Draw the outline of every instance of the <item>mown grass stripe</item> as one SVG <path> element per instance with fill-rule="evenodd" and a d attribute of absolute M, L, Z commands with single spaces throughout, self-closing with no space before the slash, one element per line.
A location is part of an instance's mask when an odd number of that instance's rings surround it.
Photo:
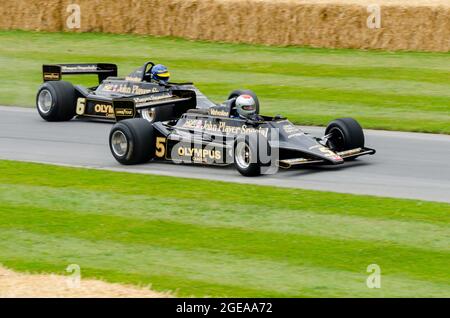
<path fill-rule="evenodd" d="M 150 195 L 120 195 L 113 192 L 93 193 L 89 191 L 71 190 L 34 186 L 0 185 L 0 200 L 3 210 L 14 211 L 28 211 L 38 209 L 58 213 L 62 211 L 70 215 L 74 214 L 123 217 L 143 221 L 162 221 L 203 226 L 241 229 L 247 231 L 258 231 L 315 236 L 343 240 L 365 241 L 384 244 L 389 243 L 402 246 L 450 252 L 450 229 L 444 225 L 437 225 L 409 220 L 387 220 L 380 217 L 374 217 L 348 216 L 337 214 L 318 212 L 311 212 L 306 209 L 272 208 L 266 207 L 263 211 L 259 205 L 221 203 L 207 199 L 200 201 L 186 198 L 182 199 L 167 198 Z M 18 217 L 21 213 L 14 213 L 14 218 Z M 5 220 L 9 219 L 7 214 Z"/>
<path fill-rule="evenodd" d="M 125 60 L 129 57 L 148 58 L 149 54 L 148 50 L 129 50 L 130 42 L 135 48 L 146 47 L 151 43 L 151 55 L 159 58 L 170 57 L 175 53 L 182 58 L 197 57 L 213 50 L 224 54 L 209 55 L 212 60 L 233 60 L 237 54 L 240 60 L 248 62 L 255 61 L 268 61 L 294 63 L 305 61 L 310 64 L 353 65 L 373 66 L 375 65 L 413 67 L 450 71 L 450 66 L 447 62 L 449 53 L 425 52 L 389 52 L 377 50 L 329 49 L 301 47 L 274 47 L 259 45 L 219 43 L 213 43 L 205 41 L 191 41 L 177 38 L 106 34 L 102 33 L 59 33 L 16 31 L 0 31 L 0 36 L 5 43 L 14 42 L 15 46 L 9 45 L 2 46 L 1 50 L 5 52 L 13 52 L 17 50 L 41 52 L 51 54 L 55 51 L 48 51 L 48 47 L 58 47 L 64 41 L 66 52 L 76 55 L 107 57 L 113 55 Z M 30 47 L 29 42 L 13 40 L 24 37 L 36 43 L 46 44 L 47 47 L 42 45 Z M 76 50 L 81 45 L 89 45 L 91 50 L 85 51 Z M 104 51 L 108 51 L 107 56 Z"/>
<path fill-rule="evenodd" d="M 338 238 L 326 238 L 313 235 L 254 230 L 243 228 L 225 228 L 218 225 L 198 225 L 168 220 L 153 220 L 149 221 L 109 215 L 85 215 L 67 210 L 51 211 L 40 208 L 13 206 L 14 207 L 2 206 L 0 215 L 4 222 L 0 227 L 2 229 L 18 229 L 47 235 L 66 236 L 92 241 L 105 240 L 125 244 L 139 244 L 154 248 L 173 248 L 186 251 L 206 251 L 215 254 L 223 254 L 223 258 L 233 255 L 240 257 L 276 261 L 297 266 L 309 266 L 358 272 L 360 268 L 372 263 L 382 264 L 385 272 L 391 274 L 397 274 L 416 279 L 437 282 L 450 282 L 450 274 L 446 270 L 450 257 L 450 253 L 446 252 L 434 251 L 380 242 L 352 240 L 342 240 Z"/>
<path fill-rule="evenodd" d="M 420 113 L 431 116 L 432 114 L 441 112 L 444 120 L 448 120 L 448 104 L 449 99 L 444 97 L 425 97 L 418 95 L 414 95 L 413 101 L 410 96 L 395 94 L 386 94 L 382 92 L 371 92 L 355 90 L 343 90 L 325 89 L 328 94 L 324 94 L 324 88 L 312 88 L 282 85 L 276 86 L 277 85 L 270 86 L 270 90 L 264 89 L 268 86 L 258 85 L 254 85 L 253 88 L 259 95 L 264 97 L 268 107 L 274 106 L 283 107 L 285 112 L 296 112 L 306 109 L 312 104 L 316 105 L 322 103 L 325 107 L 331 105 L 331 110 L 338 111 L 359 107 L 355 112 L 359 115 L 363 115 L 378 111 L 382 111 L 385 113 L 385 106 L 391 106 L 393 112 L 405 111 L 408 108 L 410 112 L 404 116 L 416 113 Z M 203 83 L 205 87 L 211 88 L 212 92 L 212 96 L 219 96 L 220 90 L 213 90 L 217 83 Z M 300 102 L 294 107 L 291 102 L 293 96 Z M 388 116 L 398 115 L 396 114 L 384 114 Z M 320 109 L 319 111 L 323 113 L 325 109 Z M 302 101 L 308 104 L 299 103 Z M 232 84 L 228 87 L 232 89 Z"/>
<path fill-rule="evenodd" d="M 215 83 L 217 88 L 221 90 L 223 95 L 228 94 L 219 84 L 234 87 L 251 86 L 252 89 L 259 86 L 269 87 L 292 86 L 299 90 L 312 88 L 319 89 L 336 90 L 340 91 L 352 89 L 357 92 L 377 93 L 381 92 L 406 96 L 414 94 L 424 97 L 445 97 L 448 104 L 450 96 L 448 78 L 450 78 L 450 72 L 446 72 L 441 75 L 437 74 L 433 77 L 434 82 L 428 81 L 420 81 L 420 76 L 412 74 L 409 78 L 405 76 L 396 78 L 391 76 L 368 76 L 362 73 L 358 75 L 356 71 L 351 74 L 340 74 L 339 70 L 328 69 L 328 74 L 296 72 L 294 68 L 289 72 L 284 72 L 282 67 L 279 71 L 276 66 L 264 72 L 245 67 L 226 65 L 220 69 L 208 64 L 207 69 L 200 66 L 205 65 L 205 61 L 200 59 L 191 63 L 179 62 L 172 62 L 172 67 L 179 70 L 172 73 L 181 80 L 187 80 L 191 77 L 199 78 L 196 82 L 200 88 L 204 88 L 210 93 L 204 84 Z M 5 65 L 5 71 L 9 68 L 13 70 L 16 65 L 28 62 L 15 55 L 9 58 L 9 65 Z M 36 61 L 36 70 L 32 70 L 35 80 L 40 80 L 41 75 Z M 132 64 L 129 69 L 122 70 L 123 76 L 138 66 Z M 335 97 L 332 95 L 322 91 L 322 96 Z M 86 60 L 84 56 L 67 62 L 74 62 L 81 59 Z M 387 74 L 395 74 L 395 70 L 390 71 L 386 70 Z M 83 81 L 83 76 L 76 79 Z M 290 97 L 295 100 L 295 95 Z M 261 97 L 265 96 L 263 91 Z M 356 101 L 358 96 L 354 96 Z"/>
<path fill-rule="evenodd" d="M 284 61 L 268 63 L 264 61 L 259 61 L 237 60 L 225 57 L 219 60 L 212 56 L 207 59 L 200 57 L 194 57 L 182 59 L 174 57 L 161 57 L 174 68 L 181 69 L 188 69 L 193 67 L 208 64 L 207 70 L 212 71 L 261 74 L 275 74 L 274 70 L 281 75 L 286 75 L 298 77 L 308 77 L 357 78 L 366 79 L 397 80 L 439 84 L 448 83 L 448 79 L 450 75 L 450 70 L 440 69 L 441 70 L 415 68 L 414 66 L 410 67 L 389 65 L 388 66 L 375 64 L 370 66 L 364 65 L 349 65 L 308 63 L 308 59 L 304 58 L 289 62 Z M 3 52 L 5 57 L 16 59 L 19 63 L 21 61 L 26 62 L 33 58 L 38 51 L 21 51 L 19 52 Z M 86 58 L 86 54 L 74 53 L 69 57 L 74 61 Z M 129 67 L 134 67 L 125 56 L 117 57 L 116 61 L 124 63 Z M 51 60 L 56 60 L 61 56 L 57 53 L 50 52 L 45 56 Z M 108 60 L 108 55 L 101 55 L 95 57 L 101 60 Z"/>
<path fill-rule="evenodd" d="M 106 241 L 92 241 L 73 238 L 69 236 L 42 235 L 24 231 L 9 230 L 0 232 L 0 249 L 3 257 L 11 257 L 17 261 L 14 255 L 21 254 L 40 261 L 47 262 L 56 259 L 62 264 L 77 263 L 82 267 L 95 268 L 101 274 L 111 270 L 122 273 L 147 275 L 152 282 L 154 278 L 160 277 L 161 281 L 153 286 L 156 290 L 174 289 L 166 285 L 164 277 L 170 278 L 169 282 L 185 280 L 193 286 L 199 281 L 215 285 L 219 290 L 223 284 L 229 287 L 228 294 L 240 297 L 240 288 L 249 288 L 267 293 L 271 291 L 286 296 L 317 296 L 322 295 L 361 296 L 412 296 L 416 295 L 439 296 L 448 295 L 449 285 L 445 283 L 432 283 L 386 274 L 383 281 L 383 288 L 375 291 L 367 288 L 365 282 L 367 275 L 363 267 L 359 273 L 350 273 L 346 271 L 325 269 L 319 267 L 293 266 L 280 262 L 237 257 L 232 255 L 195 251 L 186 251 L 168 248 L 158 248 L 138 245 L 122 244 Z M 17 248 L 13 244 L 19 234 L 26 243 Z M 192 295 L 192 289 L 187 285 L 184 290 L 180 290 L 180 295 Z M 214 289 L 203 289 L 202 292 L 214 296 Z M 140 283 L 149 283 L 147 280 Z M 239 289 L 234 290 L 236 285 Z"/>
<path fill-rule="evenodd" d="M 177 178 L 153 175 L 143 175 L 87 169 L 71 168 L 0 160 L 0 184 L 11 185 L 26 185 L 75 190 L 89 191 L 96 194 L 108 193 L 122 195 L 151 195 L 158 198 L 181 200 L 187 199 L 199 202 L 217 202 L 217 206 L 223 201 L 237 205 L 259 206 L 263 203 L 264 209 L 279 210 L 289 209 L 317 213 L 380 218 L 391 220 L 426 222 L 434 224 L 446 225 L 450 224 L 450 205 L 445 203 L 430 202 L 413 200 L 385 198 L 370 196 L 345 194 L 328 192 L 238 184 L 224 182 Z M 244 192 L 250 194 L 245 196 L 240 195 Z"/>

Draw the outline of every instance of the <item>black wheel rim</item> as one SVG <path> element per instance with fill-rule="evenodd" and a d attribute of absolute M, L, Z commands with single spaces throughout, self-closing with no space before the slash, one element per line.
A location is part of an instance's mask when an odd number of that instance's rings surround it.
<path fill-rule="evenodd" d="M 345 138 L 344 134 L 341 129 L 338 128 L 338 127 L 334 127 L 330 129 L 329 134 L 331 134 L 330 138 L 328 139 L 327 146 L 333 150 L 338 151 L 346 150 L 345 149 Z"/>

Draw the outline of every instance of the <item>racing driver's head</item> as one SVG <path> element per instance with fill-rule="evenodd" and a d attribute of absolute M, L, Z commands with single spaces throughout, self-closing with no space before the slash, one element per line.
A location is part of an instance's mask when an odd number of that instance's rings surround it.
<path fill-rule="evenodd" d="M 161 64 L 156 64 L 158 65 L 153 66 L 151 70 L 151 75 L 152 79 L 158 82 L 160 82 L 164 84 L 167 84 L 169 80 L 170 76 L 170 74 L 166 66 L 165 66 Z"/>
<path fill-rule="evenodd" d="M 245 118 L 249 118 L 255 115 L 256 113 L 256 103 L 252 96 L 248 95 L 242 95 L 238 96 L 235 102 L 237 112 L 240 116 Z"/>

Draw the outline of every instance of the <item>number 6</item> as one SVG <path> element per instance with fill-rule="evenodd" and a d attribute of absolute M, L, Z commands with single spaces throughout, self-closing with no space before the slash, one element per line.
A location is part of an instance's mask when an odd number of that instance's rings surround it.
<path fill-rule="evenodd" d="M 78 98 L 77 103 L 76 110 L 76 114 L 79 115 L 83 115 L 85 113 L 85 109 L 86 99 L 84 98 Z"/>

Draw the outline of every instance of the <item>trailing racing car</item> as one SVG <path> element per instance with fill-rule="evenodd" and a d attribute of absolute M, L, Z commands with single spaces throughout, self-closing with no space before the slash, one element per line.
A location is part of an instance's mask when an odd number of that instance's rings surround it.
<path fill-rule="evenodd" d="M 190 108 L 178 118 L 165 121 L 156 121 L 152 123 L 141 118 L 129 119 L 118 122 L 112 127 L 109 138 L 110 150 L 115 159 L 122 164 L 128 165 L 156 161 L 171 161 L 177 163 L 188 163 L 225 166 L 233 164 L 242 175 L 255 176 L 265 173 L 275 172 L 278 167 L 285 168 L 301 165 L 324 164 L 338 165 L 363 155 L 374 154 L 376 150 L 365 147 L 364 133 L 357 121 L 351 118 L 342 118 L 334 120 L 326 127 L 324 136 L 320 138 L 309 135 L 282 116 L 259 116 L 259 103 L 252 95 L 244 93 L 232 97 L 222 104 L 204 108 Z M 163 105 L 156 107 L 167 107 Z"/>
<path fill-rule="evenodd" d="M 131 118 L 143 118 L 151 122 L 168 120 L 178 118 L 188 109 L 196 107 L 206 108 L 216 105 L 208 99 L 191 83 L 169 83 L 169 72 L 165 66 L 148 62 L 124 78 L 117 77 L 118 68 L 115 64 L 100 63 L 84 64 L 65 64 L 43 65 L 43 83 L 37 92 L 36 103 L 37 109 L 41 117 L 48 121 L 65 121 L 70 120 L 74 117 L 114 122 Z M 97 75 L 99 85 L 88 88 L 62 80 L 62 75 L 78 75 L 80 74 L 92 74 Z M 229 99 L 244 92 L 255 95 L 248 91 L 235 91 L 230 94 Z M 165 107 L 153 107 L 158 106 L 165 105 Z M 130 99 L 134 103 L 129 103 Z"/>

